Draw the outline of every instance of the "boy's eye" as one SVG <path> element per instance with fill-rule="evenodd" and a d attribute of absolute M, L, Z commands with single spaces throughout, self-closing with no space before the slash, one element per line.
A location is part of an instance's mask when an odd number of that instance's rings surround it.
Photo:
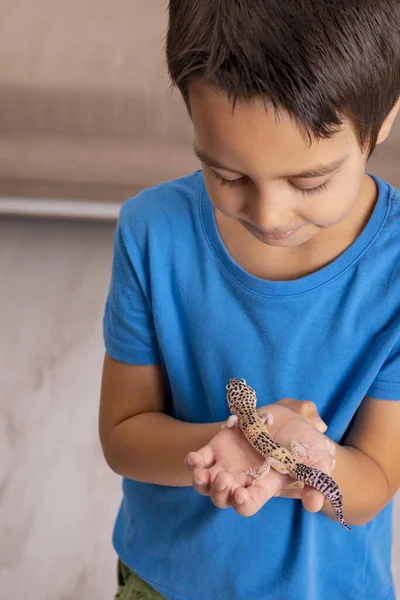
<path fill-rule="evenodd" d="M 215 171 L 211 171 L 216 178 L 222 187 L 226 185 L 231 187 L 245 183 L 248 179 L 249 178 L 243 177 L 233 180 L 229 180 L 224 178 Z"/>
<path fill-rule="evenodd" d="M 311 195 L 316 194 L 323 191 L 327 189 L 331 181 L 327 179 L 327 181 L 320 185 L 312 188 L 302 188 L 297 186 L 292 183 L 291 184 L 294 189 L 303 195 Z M 229 180 L 222 177 L 221 175 L 214 171 L 212 171 L 213 175 L 214 175 L 221 186 L 225 186 L 234 187 L 234 186 L 243 185 L 249 181 L 249 178 L 243 177 L 233 180 Z"/>
<path fill-rule="evenodd" d="M 330 186 L 331 180 L 327 180 L 327 181 L 320 185 L 312 188 L 301 188 L 292 184 L 294 188 L 302 194 L 305 195 L 311 195 L 319 193 L 325 190 Z"/>

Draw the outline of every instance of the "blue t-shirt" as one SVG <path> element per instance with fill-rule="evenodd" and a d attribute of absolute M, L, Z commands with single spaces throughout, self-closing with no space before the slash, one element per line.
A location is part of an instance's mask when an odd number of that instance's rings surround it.
<path fill-rule="evenodd" d="M 223 421 L 228 415 L 225 387 L 231 377 L 244 378 L 257 392 L 259 407 L 286 397 L 314 400 L 333 440 L 341 441 L 365 395 L 386 400 L 400 400 L 400 192 L 375 176 L 380 195 L 369 222 L 354 243 L 330 264 L 307 276 L 291 281 L 268 281 L 251 275 L 233 260 L 219 236 L 212 204 L 206 190 L 201 170 L 187 177 L 146 190 L 123 204 L 116 232 L 112 278 L 104 319 L 104 334 L 107 353 L 116 360 L 131 364 L 162 364 L 170 399 L 168 413 L 183 421 L 197 423 Z M 298 499 L 273 498 L 252 518 L 242 518 L 232 508 L 222 511 L 192 489 L 151 485 L 123 479 L 124 496 L 114 530 L 114 547 L 123 561 L 168 600 L 391 600 L 395 598 L 391 572 L 392 502 L 369 523 L 350 532 L 320 513 L 307 513 Z"/>

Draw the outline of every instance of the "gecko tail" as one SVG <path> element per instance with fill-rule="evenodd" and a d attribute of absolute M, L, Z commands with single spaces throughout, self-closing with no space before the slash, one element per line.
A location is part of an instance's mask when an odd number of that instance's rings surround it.
<path fill-rule="evenodd" d="M 319 491 L 329 500 L 331 504 L 337 519 L 347 530 L 351 530 L 351 529 L 344 519 L 342 495 L 336 482 L 327 474 L 317 469 L 301 463 L 296 466 L 295 475 L 296 479 L 303 482 L 307 485 Z"/>

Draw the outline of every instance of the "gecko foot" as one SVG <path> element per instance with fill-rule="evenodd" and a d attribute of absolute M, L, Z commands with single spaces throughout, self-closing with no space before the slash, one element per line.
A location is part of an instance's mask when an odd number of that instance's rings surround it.
<path fill-rule="evenodd" d="M 291 452 L 296 456 L 305 457 L 311 459 L 311 455 L 307 453 L 307 450 L 312 448 L 313 447 L 305 443 L 300 443 L 293 439 L 290 443 L 289 447 Z"/>
<path fill-rule="evenodd" d="M 253 479 L 252 486 L 254 486 L 256 482 L 257 481 L 262 478 L 266 475 L 266 472 L 261 473 L 256 470 L 257 469 L 250 468 L 241 474 L 246 475 L 250 475 Z"/>
<path fill-rule="evenodd" d="M 271 465 L 274 459 L 268 458 L 264 463 L 261 468 L 261 469 L 257 471 L 256 469 L 252 468 L 247 469 L 244 473 L 241 474 L 250 475 L 253 479 L 252 486 L 254 486 L 256 482 L 257 481 L 263 478 L 269 473 Z"/>
<path fill-rule="evenodd" d="M 267 425 L 273 425 L 274 419 L 272 414 L 268 412 L 263 412 L 265 413 L 260 413 L 260 417 L 264 424 L 265 423 Z"/>
<path fill-rule="evenodd" d="M 238 417 L 235 415 L 231 415 L 227 420 L 221 427 L 221 431 L 222 430 L 226 428 L 231 428 L 238 424 Z"/>
<path fill-rule="evenodd" d="M 257 470 L 253 468 L 250 468 L 248 469 L 241 474 L 249 475 L 255 478 L 257 477 L 258 472 Z"/>

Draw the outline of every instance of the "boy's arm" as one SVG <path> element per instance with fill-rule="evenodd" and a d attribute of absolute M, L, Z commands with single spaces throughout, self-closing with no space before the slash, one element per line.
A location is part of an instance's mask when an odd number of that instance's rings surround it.
<path fill-rule="evenodd" d="M 172 486 L 191 486 L 192 476 L 185 466 L 184 459 L 189 452 L 205 445 L 220 431 L 221 424 L 193 424 L 182 422 L 164 414 L 165 386 L 161 366 L 157 365 L 138 366 L 121 363 L 114 360 L 106 354 L 104 362 L 101 392 L 99 426 L 100 438 L 104 454 L 108 464 L 115 472 L 128 478 L 149 483 Z"/>
<path fill-rule="evenodd" d="M 400 402 L 379 400 L 367 396 L 360 406 L 354 423 L 342 446 L 336 445 L 336 467 L 333 475 L 343 493 L 344 512 L 348 521 L 355 525 L 364 525 L 380 512 L 394 496 L 400 484 Z M 325 502 L 323 512 L 334 520 L 334 515 L 328 502 Z"/>

